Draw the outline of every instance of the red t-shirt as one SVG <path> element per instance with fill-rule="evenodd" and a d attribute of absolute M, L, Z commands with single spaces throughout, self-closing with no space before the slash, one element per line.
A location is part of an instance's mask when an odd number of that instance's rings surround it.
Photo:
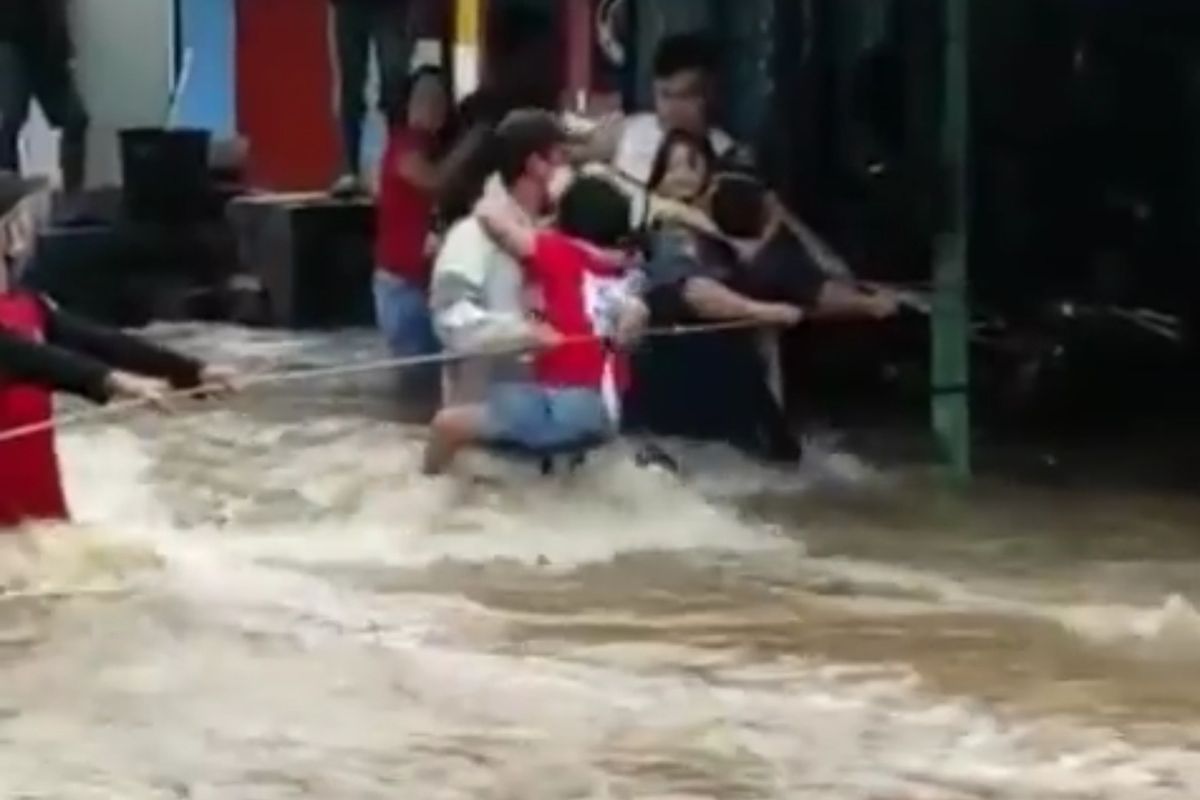
<path fill-rule="evenodd" d="M 381 163 L 377 209 L 376 264 L 378 268 L 423 287 L 429 283 L 430 263 L 425 252 L 426 238 L 431 228 L 434 202 L 432 193 L 412 183 L 399 172 L 399 166 L 410 153 L 428 150 L 429 135 L 404 127 L 398 127 L 391 130 Z"/>
<path fill-rule="evenodd" d="M 539 383 L 549 386 L 594 388 L 603 391 L 609 381 L 617 391 L 625 387 L 628 377 L 628 368 L 624 358 L 615 357 L 601 339 L 613 335 L 619 300 L 627 291 L 626 272 L 608 265 L 571 238 L 553 231 L 543 231 L 537 235 L 533 252 L 526 265 L 529 284 L 540 296 L 540 309 L 545 321 L 567 338 L 587 337 L 587 341 L 570 342 L 539 354 L 535 362 L 535 372 Z"/>

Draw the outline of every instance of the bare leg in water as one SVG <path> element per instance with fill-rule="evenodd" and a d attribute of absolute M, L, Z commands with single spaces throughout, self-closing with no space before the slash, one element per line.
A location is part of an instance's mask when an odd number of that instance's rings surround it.
<path fill-rule="evenodd" d="M 485 410 L 482 405 L 466 405 L 445 408 L 436 414 L 430 425 L 430 437 L 424 454 L 423 469 L 424 474 L 432 476 L 445 473 L 461 450 L 481 440 L 484 428 Z"/>

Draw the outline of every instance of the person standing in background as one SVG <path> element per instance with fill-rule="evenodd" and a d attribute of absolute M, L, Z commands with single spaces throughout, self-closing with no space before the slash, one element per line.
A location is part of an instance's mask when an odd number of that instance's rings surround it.
<path fill-rule="evenodd" d="M 733 165 L 741 168 L 755 163 L 753 153 L 716 125 L 713 119 L 713 88 L 720 63 L 717 43 L 706 33 L 696 31 L 665 36 L 659 43 L 654 54 L 653 111 L 611 118 L 572 147 L 575 161 L 598 161 L 612 164 L 625 177 L 644 184 L 649 181 L 656 156 L 668 134 L 677 131 L 706 141 L 722 167 Z M 772 195 L 771 202 L 778 207 L 786 225 L 802 242 L 804 247 L 827 274 L 843 278 L 852 277 L 850 266 L 821 237 Z M 635 215 L 639 222 L 644 215 L 644 206 L 635 202 Z"/>
<path fill-rule="evenodd" d="M 658 45 L 654 59 L 654 111 L 613 118 L 592 135 L 579 153 L 583 160 L 610 162 L 628 177 L 642 183 L 649 180 L 654 161 L 667 134 L 672 131 L 680 131 L 706 140 L 718 158 L 723 158 L 734 150 L 736 143 L 730 135 L 712 124 L 711 113 L 712 88 L 717 61 L 716 45 L 704 33 L 692 32 L 665 37 Z"/>
<path fill-rule="evenodd" d="M 405 88 L 401 116 L 392 124 L 379 169 L 376 235 L 376 270 L 373 284 L 377 321 L 392 354 L 399 357 L 432 355 L 440 349 L 430 317 L 427 297 L 434 246 L 435 199 L 460 163 L 480 146 L 490 130 L 485 126 L 475 127 L 451 146 L 456 131 L 451 112 L 451 92 L 445 73 L 436 66 L 422 66 L 412 73 Z M 436 397 L 440 372 L 436 366 L 411 370 L 413 399 L 423 405 Z"/>
<path fill-rule="evenodd" d="M 19 173 L 19 136 L 28 119 L 31 101 L 36 100 L 50 124 L 61 132 L 60 165 L 64 190 L 71 194 L 81 190 L 85 181 L 86 140 L 89 118 L 75 79 L 73 63 L 74 49 L 69 28 L 67 0 L 4 0 L 0 7 L 0 170 Z"/>
<path fill-rule="evenodd" d="M 394 114 L 401 113 L 401 98 L 412 55 L 412 0 L 331 0 L 333 41 L 336 68 L 337 106 L 342 146 L 341 174 L 332 188 L 336 196 L 351 196 L 362 192 L 361 167 L 363 132 L 367 113 L 366 94 L 370 60 L 373 51 L 379 70 L 379 108 L 390 122 Z"/>

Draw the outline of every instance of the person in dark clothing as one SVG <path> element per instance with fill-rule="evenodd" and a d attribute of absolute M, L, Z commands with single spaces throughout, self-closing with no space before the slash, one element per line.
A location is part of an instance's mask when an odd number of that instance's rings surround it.
<path fill-rule="evenodd" d="M 772 394 L 753 330 L 724 330 L 648 340 L 634 355 L 632 389 L 627 399 L 627 425 L 630 430 L 705 440 L 724 440 L 755 456 L 772 462 L 794 463 L 801 457 L 801 448 L 778 401 Z M 708 246 L 676 231 L 659 231 L 652 240 L 646 271 L 652 277 L 648 301 L 654 325 L 688 325 L 711 321 L 689 295 L 686 287 L 702 279 L 725 288 L 734 296 L 742 297 L 736 275 L 728 262 L 710 257 Z"/>
<path fill-rule="evenodd" d="M 647 269 L 651 286 L 676 295 L 670 302 L 687 307 L 695 317 L 707 321 L 754 321 L 766 326 L 789 327 L 799 323 L 804 315 L 797 306 L 768 299 L 748 297 L 733 284 L 737 271 L 725 262 L 706 259 L 700 251 L 706 230 L 716 237 L 720 232 L 708 217 L 706 206 L 711 184 L 717 165 L 715 153 L 707 141 L 688 132 L 675 130 L 667 133 L 650 169 L 650 179 L 645 189 L 647 196 L 638 203 L 643 231 L 651 252 Z"/>
<path fill-rule="evenodd" d="M 760 458 L 783 463 L 797 462 L 802 449 L 770 387 L 752 330 L 728 330 L 649 340 L 634 356 L 632 389 L 626 400 L 628 429 L 697 439 L 726 441 Z M 742 293 L 736 261 L 712 257 L 707 235 L 687 222 L 699 214 L 712 177 L 715 157 L 707 141 L 682 131 L 672 131 L 667 133 L 650 169 L 649 191 L 657 195 L 646 203 L 647 273 L 650 285 L 648 300 L 654 325 L 737 322 L 786 327 L 797 324 L 804 317 L 798 306 L 755 299 Z M 679 205 L 662 205 L 660 198 Z"/>
<path fill-rule="evenodd" d="M 64 188 L 71 193 L 82 188 L 85 180 L 86 140 L 89 118 L 75 79 L 73 67 L 74 50 L 70 34 L 65 0 L 4 0 L 0 16 L 0 171 L 19 172 L 18 139 L 29 115 L 31 101 L 36 100 L 50 123 L 61 132 L 60 163 Z"/>
<path fill-rule="evenodd" d="M 334 185 L 334 194 L 355 194 L 361 191 L 361 152 L 365 117 L 367 112 L 365 93 L 371 56 L 374 51 L 379 70 L 380 86 L 379 107 L 390 123 L 402 110 L 404 89 L 412 55 L 412 5 L 410 0 L 330 0 L 337 71 L 337 101 L 342 144 L 342 174 Z"/>
<path fill-rule="evenodd" d="M 163 349 L 121 332 L 98 325 L 60 309 L 44 297 L 13 291 L 0 293 L 0 304 L 24 297 L 34 304 L 42 321 L 40 338 L 35 340 L 8 326 L 0 312 L 0 382 L 37 383 L 102 404 L 115 400 L 142 400 L 154 405 L 162 405 L 169 388 L 184 390 L 198 387 L 217 374 L 199 362 Z"/>
<path fill-rule="evenodd" d="M 18 210 L 6 216 L 0 208 L 0 532 L 28 522 L 64 520 L 69 516 L 62 486 L 54 440 L 52 391 L 65 391 L 101 404 L 116 400 L 139 401 L 165 408 L 170 389 L 208 388 L 219 392 L 232 388 L 233 373 L 153 345 L 118 331 L 98 326 L 57 309 L 49 300 L 9 285 L 9 263 L 25 259 L 33 231 L 32 221 Z"/>
<path fill-rule="evenodd" d="M 895 293 L 859 282 L 829 275 L 814 259 L 812 252 L 786 222 L 780 208 L 774 207 L 767 188 L 755 177 L 741 172 L 717 174 L 706 200 L 707 210 L 715 228 L 715 235 L 701 236 L 705 262 L 722 264 L 731 284 L 749 296 L 763 301 L 784 302 L 805 309 L 807 318 L 815 320 L 846 319 L 885 319 L 895 315 L 898 309 Z"/>

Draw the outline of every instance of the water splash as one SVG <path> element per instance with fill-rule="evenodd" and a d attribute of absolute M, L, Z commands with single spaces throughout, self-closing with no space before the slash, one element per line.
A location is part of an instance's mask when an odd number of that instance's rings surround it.
<path fill-rule="evenodd" d="M 944 662 L 982 658 L 965 690 L 939 696 L 926 673 L 907 662 L 906 642 L 986 618 L 986 636 L 1020 632 L 1023 619 L 1062 625 L 1091 641 L 1097 630 L 1067 623 L 1080 606 L 1041 604 L 938 571 L 853 557 L 807 556 L 803 526 L 775 527 L 738 511 L 739 494 L 809 492 L 824 486 L 871 486 L 875 471 L 831 451 L 800 472 L 756 471 L 727 451 L 686 451 L 689 481 L 637 469 L 616 450 L 570 481 L 541 481 L 478 458 L 464 470 L 480 480 L 429 481 L 416 472 L 420 445 L 411 432 L 362 411 L 356 393 L 374 396 L 378 385 L 354 384 L 329 406 L 323 385 L 301 396 L 268 394 L 174 420 L 134 419 L 115 427 L 72 430 L 61 441 L 77 525 L 3 543 L 0 584 L 58 592 L 67 599 L 0 602 L 0 796 L 171 798 L 394 798 L 396 785 L 430 798 L 722 797 L 975 799 L 1190 798 L 1200 794 L 1200 761 L 1182 742 L 1152 746 L 1072 720 L 1013 717 L 972 697 L 1026 656 L 999 643 L 943 636 L 921 655 Z M 346 342 L 190 327 L 166 334 L 240 362 L 278 358 L 319 366 L 372 347 L 365 337 Z M 1184 640 L 1195 627 L 1195 611 L 1182 598 L 1159 609 L 1094 610 L 1148 642 Z M 88 596 L 87 587 L 123 592 Z"/>

